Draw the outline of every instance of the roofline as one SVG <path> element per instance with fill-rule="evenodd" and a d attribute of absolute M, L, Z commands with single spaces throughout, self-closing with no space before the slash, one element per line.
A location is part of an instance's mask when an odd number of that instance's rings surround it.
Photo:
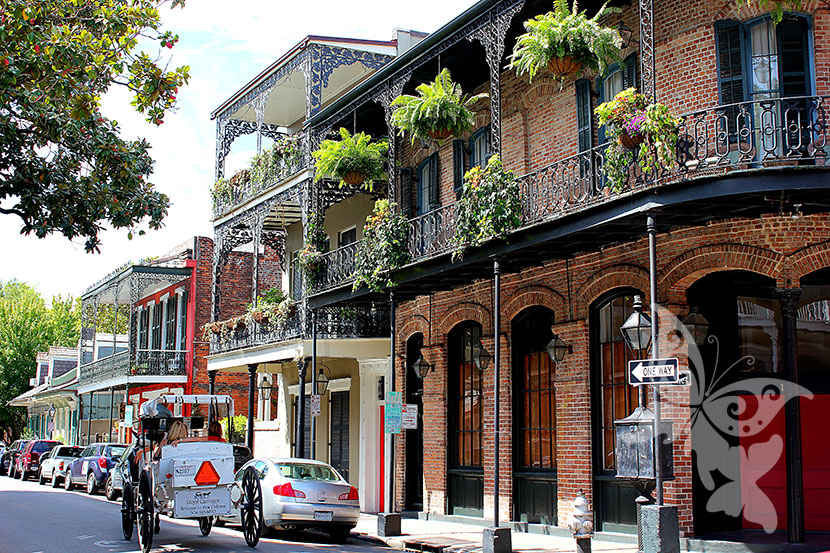
<path fill-rule="evenodd" d="M 164 267 L 144 265 L 131 265 L 120 271 L 110 277 L 100 281 L 88 289 L 81 295 L 81 299 L 83 300 L 93 296 L 111 286 L 117 281 L 123 280 L 134 273 L 151 274 L 164 274 L 174 276 L 181 276 L 186 277 L 191 276 L 191 267 Z"/>
<path fill-rule="evenodd" d="M 478 2 L 399 56 L 392 60 L 363 82 L 305 121 L 303 128 L 313 126 L 325 120 L 350 103 L 364 94 L 431 49 L 453 33 L 484 13 L 489 9 L 499 3 L 502 0 L 479 0 Z"/>
<path fill-rule="evenodd" d="M 275 71 L 298 52 L 305 49 L 309 43 L 325 41 L 378 46 L 395 46 L 398 42 L 394 39 L 387 41 L 364 39 L 359 39 L 340 37 L 334 37 L 319 35 L 308 35 L 284 54 L 257 75 L 225 101 L 211 113 L 210 117 L 211 121 L 217 117 L 253 88 Z"/>

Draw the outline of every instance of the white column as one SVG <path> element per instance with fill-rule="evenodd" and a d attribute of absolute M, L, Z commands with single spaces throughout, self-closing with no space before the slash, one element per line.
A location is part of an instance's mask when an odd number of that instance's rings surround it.
<path fill-rule="evenodd" d="M 380 501 L 383 491 L 380 487 L 381 479 L 381 474 L 379 469 L 382 455 L 380 441 L 383 436 L 383 429 L 380 425 L 378 391 L 378 380 L 387 374 L 389 366 L 388 359 L 384 358 L 378 358 L 366 359 L 358 358 L 360 386 L 360 463 L 358 469 L 358 474 L 360 490 L 360 507 L 363 512 L 377 513 L 380 509 Z"/>

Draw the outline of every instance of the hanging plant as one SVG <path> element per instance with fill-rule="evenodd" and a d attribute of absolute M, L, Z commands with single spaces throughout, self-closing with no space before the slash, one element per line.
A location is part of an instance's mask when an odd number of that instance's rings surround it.
<path fill-rule="evenodd" d="M 288 320 L 296 311 L 296 302 L 290 298 L 286 297 L 283 291 L 278 288 L 274 288 L 259 298 L 257 305 L 249 304 L 244 317 L 248 322 L 255 322 L 260 325 L 267 325 L 273 328 L 282 328 Z"/>
<path fill-rule="evenodd" d="M 434 139 L 440 141 L 451 136 L 456 136 L 471 129 L 475 120 L 470 107 L 480 99 L 490 97 L 485 93 L 472 96 L 464 94 L 460 86 L 452 81 L 449 70 L 445 68 L 437 76 L 433 83 L 420 85 L 415 89 L 419 96 L 405 95 L 398 96 L 391 104 L 396 108 L 392 115 L 392 122 L 399 130 L 401 135 L 409 132 L 412 144 L 417 139 Z"/>
<path fill-rule="evenodd" d="M 315 180 L 319 181 L 323 178 L 334 178 L 340 180 L 340 186 L 351 185 L 355 186 L 361 185 L 367 190 L 372 191 L 374 181 L 382 178 L 384 165 L 388 148 L 387 142 L 382 140 L 373 142 L 371 136 L 363 132 L 352 135 L 344 128 L 340 129 L 341 140 L 324 140 L 319 149 L 313 153 L 316 163 L 316 171 Z"/>
<path fill-rule="evenodd" d="M 599 25 L 598 20 L 605 15 L 619 12 L 619 8 L 610 8 L 604 5 L 593 18 L 589 19 L 584 12 L 578 11 L 578 1 L 574 0 L 573 7 L 568 8 L 568 0 L 555 0 L 553 11 L 535 17 L 524 22 L 526 33 L 518 37 L 508 66 L 514 69 L 518 75 L 528 74 L 531 81 L 541 68 L 546 68 L 561 80 L 585 67 L 596 73 L 602 73 L 609 63 L 619 59 L 622 40 L 617 30 Z"/>
<path fill-rule="evenodd" d="M 672 115 L 664 104 L 650 103 L 632 87 L 617 94 L 614 99 L 598 106 L 595 110 L 601 125 L 606 125 L 608 135 L 614 140 L 606 149 L 603 170 L 615 190 L 620 191 L 627 182 L 631 166 L 636 163 L 647 174 L 660 169 L 670 169 L 676 166 L 676 147 L 680 119 Z"/>
<path fill-rule="evenodd" d="M 301 268 L 306 277 L 312 282 L 315 281 L 321 268 L 322 259 L 324 254 L 317 247 L 314 243 L 308 242 L 303 249 L 298 252 L 297 258 Z"/>
<path fill-rule="evenodd" d="M 465 174 L 462 195 L 456 205 L 456 226 L 453 241 L 456 246 L 452 256 L 453 260 L 461 258 L 467 246 L 478 246 L 487 241 L 496 238 L 502 238 L 522 224 L 522 213 L 521 192 L 518 180 L 511 170 L 505 170 L 498 155 L 492 155 L 484 169 L 476 165 Z"/>
<path fill-rule="evenodd" d="M 384 199 L 376 202 L 372 215 L 369 216 L 363 229 L 363 238 L 359 244 L 356 257 L 353 290 L 357 290 L 364 284 L 371 290 L 380 292 L 384 286 L 388 287 L 395 286 L 390 277 L 391 272 L 408 263 L 411 257 L 407 246 L 407 221 L 397 208 L 397 204 Z"/>

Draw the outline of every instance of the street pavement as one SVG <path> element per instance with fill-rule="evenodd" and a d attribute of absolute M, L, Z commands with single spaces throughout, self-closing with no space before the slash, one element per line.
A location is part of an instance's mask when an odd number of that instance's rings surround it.
<path fill-rule="evenodd" d="M 56 489 L 31 481 L 23 482 L 3 476 L 0 480 L 0 553 L 117 553 L 138 552 L 139 548 L 135 531 L 131 543 L 123 540 L 120 523 L 120 501 L 110 502 L 102 495 L 90 496 L 80 491 L 67 492 L 61 488 Z M 208 537 L 201 537 L 196 521 L 171 519 L 161 516 L 161 533 L 154 535 L 153 552 L 187 553 L 204 552 L 249 553 L 254 551 L 247 547 L 240 531 L 228 528 L 214 528 Z M 334 543 L 323 533 L 297 532 L 289 535 L 279 535 L 280 539 L 263 538 L 256 548 L 257 552 L 315 553 L 338 552 L 358 553 L 370 551 L 378 553 L 390 550 L 366 543 L 353 537 L 345 544 Z"/>

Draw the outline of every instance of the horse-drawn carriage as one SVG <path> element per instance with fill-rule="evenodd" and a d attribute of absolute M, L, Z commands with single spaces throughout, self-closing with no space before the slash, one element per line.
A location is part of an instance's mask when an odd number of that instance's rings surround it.
<path fill-rule="evenodd" d="M 234 481 L 234 457 L 232 444 L 224 442 L 220 437 L 202 436 L 204 418 L 195 416 L 175 418 L 167 405 L 208 405 L 212 415 L 217 415 L 224 409 L 229 422 L 233 414 L 233 400 L 227 395 L 193 395 L 165 394 L 142 404 L 135 424 L 136 444 L 125 468 L 121 515 L 123 535 L 126 540 L 131 540 L 133 529 L 137 524 L 139 544 L 143 553 L 148 553 L 152 547 L 153 535 L 159 532 L 158 513 L 175 518 L 197 519 L 202 536 L 209 536 L 215 517 L 230 515 L 232 510 L 239 509 L 244 538 L 248 546 L 255 547 L 262 533 L 262 493 L 259 480 L 253 468 L 248 468 L 240 481 Z M 187 435 L 172 437 L 174 425 L 183 432 L 187 427 Z"/>

